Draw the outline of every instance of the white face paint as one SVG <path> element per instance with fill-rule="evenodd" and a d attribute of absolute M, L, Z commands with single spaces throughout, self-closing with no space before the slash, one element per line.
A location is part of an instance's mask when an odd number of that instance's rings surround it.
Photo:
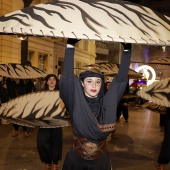
<path fill-rule="evenodd" d="M 53 76 L 49 78 L 47 82 L 49 89 L 50 90 L 54 90 L 54 89 L 56 85 L 56 80 Z"/>
<path fill-rule="evenodd" d="M 87 79 L 86 77 L 82 83 L 82 85 L 84 88 L 85 95 L 91 98 L 97 97 L 98 93 L 99 93 L 101 88 L 102 82 L 101 78 L 95 77 L 87 77 Z"/>

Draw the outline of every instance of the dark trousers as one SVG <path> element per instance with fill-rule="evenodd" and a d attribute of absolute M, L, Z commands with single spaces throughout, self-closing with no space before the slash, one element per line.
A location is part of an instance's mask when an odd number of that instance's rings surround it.
<path fill-rule="evenodd" d="M 167 122 L 167 114 L 160 114 L 160 120 L 159 125 L 162 127 L 164 127 Z"/>
<path fill-rule="evenodd" d="M 161 148 L 161 150 L 158 157 L 158 163 L 161 164 L 168 164 L 170 161 L 170 119 L 167 125 L 167 128 L 165 133 L 163 142 Z"/>
<path fill-rule="evenodd" d="M 37 138 L 37 147 L 38 151 L 41 161 L 45 163 L 50 164 L 55 163 L 53 164 L 58 164 L 58 161 L 61 159 L 62 155 L 62 128 L 60 127 L 58 128 L 39 128 Z"/>
<path fill-rule="evenodd" d="M 121 115 L 121 113 L 122 113 L 125 120 L 128 120 L 128 105 L 123 104 L 119 104 L 117 108 L 117 120 L 119 120 Z"/>
<path fill-rule="evenodd" d="M 13 124 L 13 126 L 16 132 L 17 130 L 18 132 L 20 125 L 14 124 Z M 22 127 L 24 132 L 27 131 L 27 127 L 23 126 L 20 127 Z"/>

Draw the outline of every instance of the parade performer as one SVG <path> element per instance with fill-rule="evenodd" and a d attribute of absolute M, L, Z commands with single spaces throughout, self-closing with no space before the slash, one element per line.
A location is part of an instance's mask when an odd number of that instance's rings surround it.
<path fill-rule="evenodd" d="M 58 170 L 59 168 L 58 161 L 61 160 L 62 154 L 62 127 L 53 127 L 51 128 L 39 128 L 37 138 L 37 146 L 39 155 L 42 162 L 46 164 L 45 165 L 46 170 Z M 46 76 L 45 81 L 44 90 L 59 90 L 59 82 L 57 77 L 53 74 L 50 74 Z"/>
<path fill-rule="evenodd" d="M 164 128 L 165 132 L 164 137 L 161 148 L 158 158 L 157 163 L 158 161 L 158 170 L 162 170 L 167 169 L 165 168 L 167 164 L 168 165 L 170 161 L 170 108 L 168 108 L 170 107 L 166 108 L 166 115 L 165 113 L 166 118 L 164 124 Z"/>
<path fill-rule="evenodd" d="M 111 132 L 115 130 L 116 112 L 117 106 L 123 94 L 127 84 L 128 78 L 128 73 L 130 61 L 130 51 L 123 52 L 122 59 L 118 75 L 114 77 L 111 86 L 104 96 L 104 80 L 103 75 L 97 72 L 93 71 L 86 71 L 81 73 L 78 79 L 74 74 L 74 47 L 78 40 L 74 39 L 68 39 L 67 43 L 67 47 L 65 52 L 64 65 L 64 70 L 61 76 L 60 81 L 60 96 L 65 104 L 67 111 L 69 112 L 74 136 L 73 141 L 73 145 L 70 150 L 67 154 L 63 166 L 63 170 L 86 170 L 84 169 L 93 170 L 111 170 L 111 166 L 107 151 L 106 142 L 106 138 Z M 132 45 L 131 44 L 127 44 L 128 47 Z"/>

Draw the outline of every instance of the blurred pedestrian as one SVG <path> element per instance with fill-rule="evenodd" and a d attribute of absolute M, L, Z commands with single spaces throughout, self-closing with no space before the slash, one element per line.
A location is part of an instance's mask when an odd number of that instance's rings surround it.
<path fill-rule="evenodd" d="M 13 79 L 7 78 L 6 80 L 6 84 L 9 96 L 10 96 L 10 99 L 13 99 L 22 95 L 26 94 L 26 85 L 24 84 L 24 80 L 22 79 Z M 12 137 L 17 137 L 19 134 L 19 129 L 20 125 L 13 123 L 14 130 L 14 134 L 13 132 Z M 22 127 L 24 132 L 24 136 L 27 137 L 29 136 L 27 129 L 27 127 L 25 126 L 20 126 Z"/>
<path fill-rule="evenodd" d="M 4 84 L 3 77 L 0 77 L 0 105 L 9 101 L 10 97 L 9 97 L 7 89 L 4 87 Z M 9 124 L 7 120 L 2 118 L 1 119 L 1 123 L 4 124 Z"/>
<path fill-rule="evenodd" d="M 32 79 L 27 79 L 25 85 L 26 85 L 25 89 L 26 87 L 25 91 L 25 95 L 26 94 L 33 92 L 35 89 L 35 87 Z"/>
<path fill-rule="evenodd" d="M 121 116 L 121 114 L 122 114 L 126 122 L 128 122 L 129 115 L 128 106 L 128 98 L 126 98 L 126 95 L 130 94 L 129 93 L 129 84 L 128 82 L 123 96 L 118 105 L 117 110 L 117 120 L 118 122 Z"/>
<path fill-rule="evenodd" d="M 44 82 L 43 78 L 37 78 L 34 85 L 35 89 L 35 91 L 40 91 L 44 89 Z"/>

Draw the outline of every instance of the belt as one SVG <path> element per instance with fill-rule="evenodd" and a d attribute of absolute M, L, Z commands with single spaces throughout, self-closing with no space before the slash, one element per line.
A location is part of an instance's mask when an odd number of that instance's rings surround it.
<path fill-rule="evenodd" d="M 94 143 L 87 140 L 86 138 L 82 137 L 76 137 L 74 136 L 73 144 L 73 148 L 74 148 L 78 155 L 84 159 L 89 160 L 93 160 L 99 158 L 106 150 L 106 140 L 103 140 L 97 143 Z"/>

